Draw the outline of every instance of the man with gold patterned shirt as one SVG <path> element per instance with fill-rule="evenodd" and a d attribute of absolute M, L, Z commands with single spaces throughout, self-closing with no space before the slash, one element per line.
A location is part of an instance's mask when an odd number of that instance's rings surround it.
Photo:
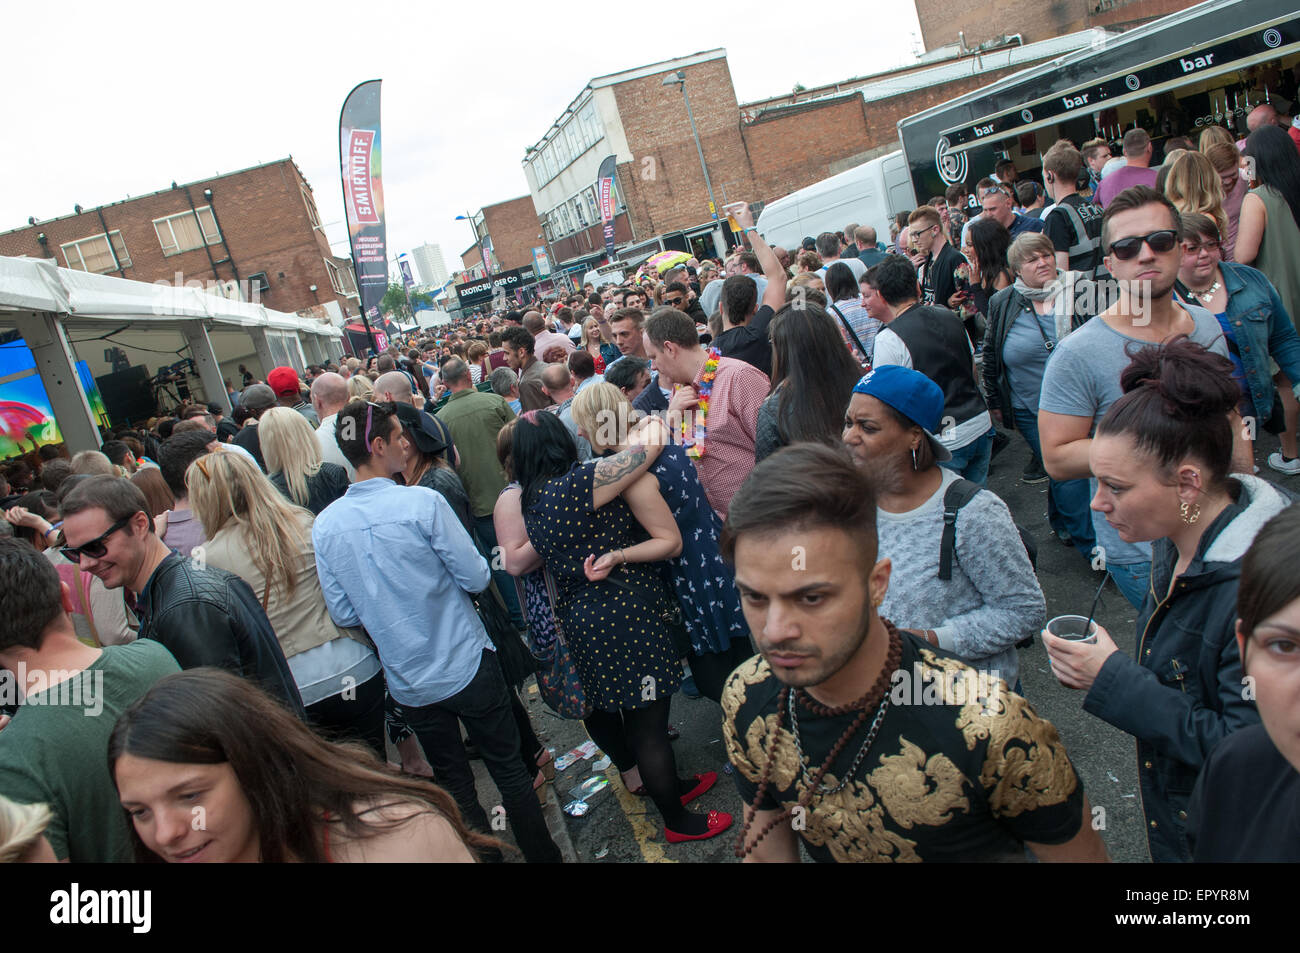
<path fill-rule="evenodd" d="M 795 444 L 760 462 L 732 500 L 722 539 L 724 555 L 734 563 L 744 611 L 761 654 L 732 673 L 722 698 L 726 748 L 746 810 L 736 853 L 751 862 L 798 862 L 798 839 L 819 862 L 1025 861 L 1026 846 L 1041 861 L 1106 861 L 1107 856 L 1080 781 L 1053 726 L 1000 679 L 989 680 L 948 652 L 898 629 L 875 612 L 889 587 L 890 560 L 877 560 L 876 503 L 870 482 L 841 451 L 820 445 Z"/>

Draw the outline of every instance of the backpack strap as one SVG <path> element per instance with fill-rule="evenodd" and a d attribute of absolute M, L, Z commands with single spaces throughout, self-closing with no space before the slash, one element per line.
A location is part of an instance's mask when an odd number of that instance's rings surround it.
<path fill-rule="evenodd" d="M 952 562 L 955 545 L 955 526 L 959 510 L 976 496 L 981 488 L 978 484 L 963 478 L 959 478 L 951 483 L 943 496 L 944 510 L 938 578 L 944 582 L 952 578 Z"/>

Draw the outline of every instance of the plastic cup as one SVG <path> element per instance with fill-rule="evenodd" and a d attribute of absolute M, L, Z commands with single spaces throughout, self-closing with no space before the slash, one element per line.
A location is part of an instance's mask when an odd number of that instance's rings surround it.
<path fill-rule="evenodd" d="M 1086 617 L 1079 615 L 1063 615 L 1051 619 L 1046 626 L 1046 630 L 1049 634 L 1066 640 L 1084 643 L 1095 644 L 1097 640 L 1097 624 L 1095 620 L 1090 623 Z"/>

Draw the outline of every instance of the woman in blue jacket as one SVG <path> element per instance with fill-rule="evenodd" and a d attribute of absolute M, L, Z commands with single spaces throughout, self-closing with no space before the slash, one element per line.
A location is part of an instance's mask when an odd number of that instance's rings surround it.
<path fill-rule="evenodd" d="M 1243 431 L 1251 445 L 1258 429 L 1279 434 L 1281 450 L 1270 455 L 1269 467 L 1284 473 L 1300 473 L 1296 434 L 1286 432 L 1280 400 L 1273 382 L 1280 368 L 1288 381 L 1300 381 L 1300 342 L 1293 321 L 1275 287 L 1262 272 L 1245 265 L 1223 261 L 1219 228 L 1211 217 L 1197 213 L 1184 213 L 1181 217 L 1181 235 L 1184 254 L 1175 289 L 1181 298 L 1214 312 L 1225 335 L 1233 366 L 1233 376 L 1241 388 L 1242 398 L 1238 408 L 1243 420 L 1255 422 Z M 1300 397 L 1300 382 L 1294 388 Z"/>
<path fill-rule="evenodd" d="M 1230 379 L 1231 363 L 1181 336 L 1161 346 L 1140 351 L 1120 377 L 1124 395 L 1109 408 L 1091 444 L 1090 464 L 1099 486 L 1092 503 L 1126 542 L 1153 541 L 1150 587 L 1137 621 L 1137 657 L 1129 658 L 1100 626 L 1093 644 L 1066 641 L 1044 633 L 1043 640 L 1057 678 L 1068 687 L 1086 690 L 1083 709 L 1136 737 L 1139 784 L 1151 857 L 1155 862 L 1190 860 L 1187 826 L 1188 801 L 1206 757 L 1227 734 L 1259 721 L 1252 692 L 1246 691 L 1235 631 L 1237 597 L 1242 558 L 1262 526 L 1288 504 L 1278 489 L 1252 475 L 1230 473 L 1234 434 L 1228 417 L 1240 400 L 1240 388 Z"/>

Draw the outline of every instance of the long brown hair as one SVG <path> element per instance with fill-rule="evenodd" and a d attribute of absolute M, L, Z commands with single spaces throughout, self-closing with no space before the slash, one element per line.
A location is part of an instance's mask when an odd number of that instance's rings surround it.
<path fill-rule="evenodd" d="M 218 668 L 195 668 L 165 677 L 119 717 L 108 744 L 108 766 L 116 784 L 115 764 L 124 755 L 180 764 L 230 764 L 250 805 L 263 862 L 325 862 L 322 826 L 338 818 L 349 837 L 362 839 L 399 827 L 404 821 L 374 820 L 375 808 L 415 802 L 446 819 L 463 842 L 473 850 L 500 848 L 498 841 L 467 829 L 450 794 L 434 784 L 401 776 L 377 760 L 375 754 L 359 742 L 330 743 L 316 735 L 306 725 L 252 683 Z M 161 862 L 160 858 L 147 848 L 127 818 L 137 862 Z"/>

